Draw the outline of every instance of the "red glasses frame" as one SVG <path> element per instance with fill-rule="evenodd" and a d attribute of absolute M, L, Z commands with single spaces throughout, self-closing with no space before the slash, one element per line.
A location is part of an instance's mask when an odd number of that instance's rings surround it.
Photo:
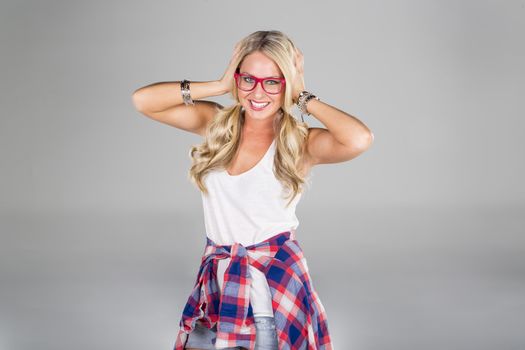
<path fill-rule="evenodd" d="M 256 81 L 252 89 L 247 90 L 241 89 L 243 91 L 253 91 L 257 85 L 257 84 L 261 83 L 261 85 L 263 89 L 266 93 L 274 95 L 282 92 L 284 87 L 285 87 L 286 82 L 285 78 L 279 78 L 281 77 L 273 78 L 274 77 L 266 78 L 259 78 L 249 74 L 243 73 L 239 73 L 235 72 L 234 75 L 237 87 L 240 89 L 239 84 L 239 78 L 243 76 L 246 76 L 255 79 Z M 266 90 L 263 83 L 267 80 L 277 80 L 281 81 L 282 85 L 280 91 L 276 93 L 272 93 L 267 91 Z"/>

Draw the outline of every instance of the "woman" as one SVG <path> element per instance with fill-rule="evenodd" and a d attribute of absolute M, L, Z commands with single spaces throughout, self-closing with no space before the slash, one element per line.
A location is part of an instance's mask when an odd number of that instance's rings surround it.
<path fill-rule="evenodd" d="M 191 148 L 192 165 L 189 174 L 191 181 L 201 190 L 206 228 L 206 244 L 197 279 L 183 312 L 175 349 L 319 349 L 328 350 L 333 349 L 324 308 L 312 284 L 304 256 L 294 233 L 298 225 L 295 210 L 311 168 L 319 164 L 343 162 L 356 157 L 371 145 L 373 138 L 371 131 L 358 119 L 329 105 L 304 89 L 303 55 L 288 37 L 280 31 L 257 31 L 242 39 L 236 46 L 228 67 L 220 81 L 201 82 L 168 82 L 157 83 L 138 89 L 133 96 L 136 109 L 154 120 L 203 136 L 203 143 Z M 291 109 L 295 103 L 303 114 L 313 115 L 328 128 L 312 128 L 294 118 Z M 200 99 L 230 93 L 236 103 L 228 107 Z"/>

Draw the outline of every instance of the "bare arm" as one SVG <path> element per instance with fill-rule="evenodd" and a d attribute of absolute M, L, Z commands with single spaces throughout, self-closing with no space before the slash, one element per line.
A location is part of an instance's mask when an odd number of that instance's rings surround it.
<path fill-rule="evenodd" d="M 171 126 L 203 136 L 207 125 L 217 110 L 217 108 L 223 108 L 220 104 L 210 101 L 200 101 L 197 99 L 225 94 L 228 90 L 223 82 L 219 81 L 196 82 L 192 81 L 190 85 L 191 92 L 191 96 L 195 104 L 186 106 L 183 102 L 180 86 L 181 81 L 167 82 L 159 82 L 142 87 L 136 90 L 132 95 L 133 103 L 136 109 L 143 114 L 155 120 Z"/>
<path fill-rule="evenodd" d="M 211 101 L 197 100 L 205 97 L 221 95 L 230 92 L 234 83 L 234 73 L 238 63 L 239 47 L 239 42 L 235 47 L 228 66 L 220 80 L 201 82 L 191 81 L 190 86 L 190 92 L 195 104 L 186 106 L 183 102 L 180 86 L 181 86 L 181 81 L 155 83 L 138 89 L 133 93 L 133 102 L 137 110 L 143 114 L 153 119 L 180 129 L 195 133 L 204 137 L 206 129 L 209 123 L 218 110 L 224 108 L 219 104 Z"/>
<path fill-rule="evenodd" d="M 319 164 L 344 162 L 353 159 L 368 149 L 373 142 L 374 136 L 370 129 L 361 121 L 355 117 L 328 104 L 316 99 L 310 99 L 306 107 L 307 111 L 327 127 L 327 129 L 321 128 L 309 128 L 308 138 L 306 144 L 307 161 L 311 166 Z M 293 86 L 293 100 L 297 102 L 300 92 L 304 90 L 304 59 L 301 51 L 297 49 L 295 55 L 295 66 L 297 74 Z"/>

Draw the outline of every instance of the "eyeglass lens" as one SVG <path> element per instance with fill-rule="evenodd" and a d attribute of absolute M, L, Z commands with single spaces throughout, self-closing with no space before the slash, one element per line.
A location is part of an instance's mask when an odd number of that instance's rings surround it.
<path fill-rule="evenodd" d="M 268 78 L 262 81 L 262 85 L 264 90 L 268 93 L 273 94 L 279 93 L 281 89 L 283 84 L 280 80 Z M 240 75 L 238 79 L 239 87 L 242 90 L 248 91 L 254 89 L 256 82 L 256 80 L 252 77 L 244 75 Z"/>

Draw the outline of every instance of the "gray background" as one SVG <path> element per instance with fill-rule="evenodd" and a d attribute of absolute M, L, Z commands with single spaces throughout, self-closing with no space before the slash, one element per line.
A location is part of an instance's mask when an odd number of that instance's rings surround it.
<path fill-rule="evenodd" d="M 312 186 L 298 205 L 298 237 L 305 251 L 315 286 L 327 311 L 334 344 L 337 350 L 422 349 L 525 349 L 524 179 L 524 106 L 519 100 L 525 93 L 525 1 L 329 1 L 305 3 L 298 1 L 2 1 L 0 9 L 1 194 L 0 279 L 0 350 L 47 349 L 172 349 L 180 315 L 194 281 L 205 239 L 200 193 L 188 180 L 189 148 L 201 138 L 149 119 L 134 110 L 130 96 L 136 88 L 159 81 L 220 79 L 236 42 L 255 30 L 278 29 L 288 34 L 305 55 L 305 87 L 332 105 L 359 118 L 374 132 L 375 142 L 369 150 L 351 162 L 314 167 Z M 226 104 L 233 103 L 227 95 L 210 99 Z M 312 117 L 307 117 L 312 126 L 322 126 Z"/>

